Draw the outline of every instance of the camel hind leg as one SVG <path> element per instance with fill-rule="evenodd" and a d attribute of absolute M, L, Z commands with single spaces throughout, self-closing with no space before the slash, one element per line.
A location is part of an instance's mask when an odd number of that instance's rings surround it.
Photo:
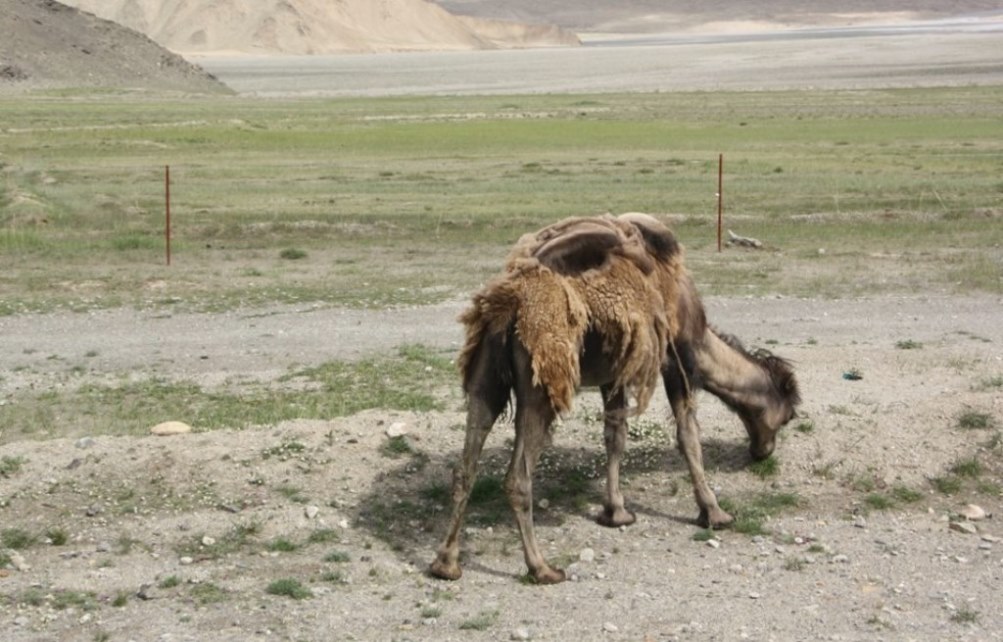
<path fill-rule="evenodd" d="M 467 383 L 468 405 L 466 431 L 462 460 L 454 468 L 452 487 L 452 513 L 447 533 L 429 570 L 432 575 L 443 579 L 456 580 L 463 574 L 459 564 L 460 546 L 460 534 L 467 506 L 478 470 L 479 460 L 485 441 L 497 418 L 504 410 L 510 396 L 510 377 L 502 364 L 508 364 L 508 358 L 500 341 L 488 339 L 484 342 L 471 366 L 471 375 Z"/>
<path fill-rule="evenodd" d="M 530 356 L 520 344 L 516 349 L 514 357 L 514 369 L 516 373 L 516 437 L 511 460 L 505 483 L 505 489 L 519 529 L 523 545 L 525 561 L 533 579 L 539 584 L 552 584 L 564 581 L 565 575 L 563 570 L 552 568 L 543 557 L 536 539 L 533 521 L 533 497 L 532 478 L 540 456 L 550 439 L 549 429 L 556 416 L 545 390 L 532 383 Z"/>
<path fill-rule="evenodd" d="M 598 523 L 605 526 L 616 527 L 632 524 L 636 521 L 635 515 L 626 510 L 624 497 L 620 489 L 619 479 L 620 467 L 624 454 L 627 435 L 627 408 L 626 395 L 623 389 L 613 389 L 610 385 L 601 387 L 604 409 L 604 439 L 607 455 L 607 473 L 606 494 L 603 511 L 597 518 Z"/>

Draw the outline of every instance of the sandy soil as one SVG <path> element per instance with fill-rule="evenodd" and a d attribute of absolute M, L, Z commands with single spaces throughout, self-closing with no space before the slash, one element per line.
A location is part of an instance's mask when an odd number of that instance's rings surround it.
<path fill-rule="evenodd" d="M 762 493 L 797 493 L 802 503 L 769 521 L 766 537 L 720 532 L 715 547 L 693 540 L 695 507 L 670 440 L 636 442 L 626 470 L 628 501 L 640 518 L 634 527 L 609 531 L 592 521 L 601 485 L 595 481 L 586 507 L 559 502 L 538 513 L 539 532 L 550 557 L 569 563 L 575 580 L 554 588 L 525 587 L 518 539 L 507 517 L 468 529 L 466 575 L 453 584 L 424 576 L 445 520 L 443 502 L 428 502 L 427 488 L 444 485 L 462 444 L 462 411 L 415 414 L 372 411 L 348 418 L 168 437 L 68 439 L 4 444 L 0 456 L 24 460 L 19 471 L 0 477 L 0 515 L 4 529 L 19 528 L 42 537 L 47 529 L 62 528 L 69 538 L 62 546 L 39 544 L 17 552 L 19 570 L 0 571 L 0 626 L 5 640 L 482 639 L 593 640 L 1002 639 L 1003 621 L 997 598 L 1003 583 L 1003 530 L 996 518 L 975 523 L 974 535 L 951 530 L 948 519 L 970 501 L 999 516 L 1000 446 L 990 443 L 1003 414 L 1000 389 L 980 385 L 1003 372 L 998 296 L 842 300 L 711 298 L 707 307 L 715 323 L 755 344 L 766 344 L 796 362 L 811 432 L 788 429 L 778 451 L 780 474 L 764 481 L 750 473 L 740 424 L 710 397 L 702 405 L 706 457 L 714 488 L 740 506 Z M 46 388 L 61 376 L 61 360 L 100 345 L 100 358 L 87 378 L 161 376 L 195 380 L 211 388 L 237 371 L 272 381 L 291 365 L 378 353 L 404 342 L 450 347 L 459 339 L 459 301 L 427 308 L 375 311 L 289 308 L 164 317 L 122 310 L 0 319 L 2 399 L 10 404 L 25 387 Z M 587 392 L 558 431 L 553 453 L 539 476 L 541 485 L 584 463 L 602 464 L 596 394 Z M 983 474 L 950 497 L 933 491 L 930 480 L 971 456 L 983 463 Z M 869 509 L 865 497 L 896 487 L 917 490 L 921 499 L 886 510 Z M 418 456 L 393 459 L 383 454 L 387 428 L 402 423 Z M 279 578 L 295 578 L 313 591 L 313 598 L 297 601 L 265 592 Z M 500 424 L 488 445 L 489 469 L 498 474 L 512 427 Z M 996 429 L 964 430 L 956 418 L 970 409 L 992 415 Z M 253 525 L 255 531 L 239 547 L 219 548 L 239 528 Z M 656 403 L 639 426 L 666 422 L 666 407 Z M 273 552 L 276 537 L 299 544 L 295 551 Z M 863 374 L 858 382 L 842 378 L 852 368 Z M 896 348 L 907 339 L 922 347 Z"/>

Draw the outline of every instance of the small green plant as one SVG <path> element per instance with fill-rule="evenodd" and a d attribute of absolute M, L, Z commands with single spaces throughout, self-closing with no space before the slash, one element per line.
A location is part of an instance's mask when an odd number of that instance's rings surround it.
<path fill-rule="evenodd" d="M 892 508 L 895 503 L 893 499 L 885 495 L 878 493 L 871 493 L 864 497 L 864 503 L 870 508 L 876 510 L 886 510 Z"/>
<path fill-rule="evenodd" d="M 897 501 L 905 503 L 913 503 L 918 501 L 923 498 L 923 493 L 914 489 L 901 485 L 896 485 L 891 490 L 892 497 Z"/>
<path fill-rule="evenodd" d="M 0 531 L 0 543 L 4 547 L 16 550 L 21 550 L 29 548 L 36 543 L 36 537 L 23 529 L 17 528 L 11 528 Z"/>
<path fill-rule="evenodd" d="M 278 537 L 267 543 L 266 548 L 268 551 L 275 552 L 293 552 L 299 549 L 301 547 L 294 542 L 283 537 Z"/>
<path fill-rule="evenodd" d="M 300 260 L 307 257 L 307 252 L 301 249 L 295 248 L 285 248 L 280 253 L 280 258 L 287 260 Z"/>
<path fill-rule="evenodd" d="M 970 430 L 983 429 L 988 429 L 993 427 L 993 421 L 991 416 L 986 413 L 969 410 L 963 413 L 958 417 L 957 424 L 959 428 Z"/>
<path fill-rule="evenodd" d="M 952 622 L 963 624 L 973 624 L 977 622 L 979 618 L 979 614 L 978 612 L 967 607 L 962 607 L 953 612 L 950 618 Z"/>
<path fill-rule="evenodd" d="M 474 617 L 464 621 L 458 626 L 462 630 L 469 630 L 484 631 L 490 628 L 498 620 L 499 613 L 496 609 L 489 611 L 483 611 Z"/>
<path fill-rule="evenodd" d="M 317 543 L 328 543 L 340 541 L 340 535 L 335 529 L 322 528 L 314 531 L 308 536 L 307 541 L 312 544 Z"/>
<path fill-rule="evenodd" d="M 987 377 L 982 379 L 976 389 L 979 390 L 991 390 L 1003 388 L 1003 375 L 995 375 L 997 376 Z"/>
<path fill-rule="evenodd" d="M 123 591 L 119 591 L 113 599 L 111 603 L 112 607 L 125 607 L 128 603 L 128 594 Z"/>
<path fill-rule="evenodd" d="M 0 477 L 7 478 L 11 477 L 19 472 L 26 461 L 25 459 L 21 457 L 3 456 L 0 460 Z"/>
<path fill-rule="evenodd" d="M 398 458 L 405 455 L 415 453 L 414 449 L 407 437 L 402 435 L 389 438 L 380 448 L 380 453 L 389 458 Z"/>
<path fill-rule="evenodd" d="M 813 432 L 815 428 L 813 422 L 809 420 L 799 422 L 795 427 L 794 425 L 794 430 L 800 433 L 804 434 L 808 434 Z"/>
<path fill-rule="evenodd" d="M 5 569 L 12 566 L 12 559 L 10 555 L 4 551 L 0 551 L 0 569 Z"/>
<path fill-rule="evenodd" d="M 96 595 L 91 592 L 66 590 L 57 592 L 53 595 L 52 606 L 55 610 L 65 610 L 69 608 L 76 608 L 81 610 L 90 611 L 97 608 Z"/>
<path fill-rule="evenodd" d="M 266 587 L 266 593 L 273 595 L 288 597 L 295 600 L 301 600 L 313 597 L 312 592 L 297 580 L 289 578 L 275 580 Z"/>
<path fill-rule="evenodd" d="M 947 475 L 931 478 L 931 483 L 938 492 L 945 495 L 953 495 L 958 493 L 962 487 L 962 483 L 960 479 L 953 475 Z"/>
<path fill-rule="evenodd" d="M 289 484 L 281 484 L 275 487 L 275 491 L 282 495 L 294 503 L 304 504 L 309 501 L 308 497 L 304 495 L 302 489 Z"/>
<path fill-rule="evenodd" d="M 200 605 L 204 605 L 221 602 L 227 600 L 227 592 L 216 584 L 209 582 L 207 583 L 201 583 L 193 585 L 190 591 L 190 595 L 193 600 Z"/>
<path fill-rule="evenodd" d="M 922 343 L 909 339 L 907 340 L 901 340 L 895 343 L 895 348 L 903 350 L 919 349 L 923 347 Z"/>
<path fill-rule="evenodd" d="M 952 465 L 949 471 L 959 477 L 976 478 L 980 476 L 983 471 L 981 463 L 975 457 L 959 460 Z"/>
<path fill-rule="evenodd" d="M 788 571 L 801 571 L 806 567 L 807 563 L 805 559 L 798 557 L 788 557 L 784 562 L 783 568 Z"/>
<path fill-rule="evenodd" d="M 53 546 L 62 546 L 66 544 L 69 538 L 68 534 L 65 530 L 58 528 L 51 528 L 46 530 L 45 535 L 46 540 Z"/>
<path fill-rule="evenodd" d="M 699 542 L 705 542 L 715 538 L 714 530 L 708 528 L 699 530 L 692 535 L 692 540 Z"/>
<path fill-rule="evenodd" d="M 420 616 L 424 619 L 439 618 L 442 614 L 442 609 L 438 607 L 425 605 L 421 607 L 420 612 Z"/>
<path fill-rule="evenodd" d="M 325 562 L 342 563 L 348 562 L 351 559 L 348 553 L 341 551 L 333 551 L 323 558 Z"/>
<path fill-rule="evenodd" d="M 765 479 L 776 476 L 779 471 L 779 461 L 771 455 L 765 459 L 751 462 L 748 467 L 750 472 L 762 479 Z"/>
<path fill-rule="evenodd" d="M 321 576 L 322 581 L 334 584 L 345 584 L 347 581 L 344 575 L 341 571 L 335 570 L 333 571 L 326 571 Z"/>
<path fill-rule="evenodd" d="M 176 575 L 172 575 L 165 578 L 158 583 L 158 587 L 162 589 L 168 589 L 176 587 L 181 584 L 181 579 Z"/>

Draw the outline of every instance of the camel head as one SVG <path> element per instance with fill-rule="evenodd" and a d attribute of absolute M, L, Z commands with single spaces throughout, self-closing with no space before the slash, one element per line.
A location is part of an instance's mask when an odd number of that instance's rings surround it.
<path fill-rule="evenodd" d="M 758 395 L 758 403 L 733 407 L 743 422 L 750 439 L 750 454 L 756 461 L 765 459 L 773 453 L 777 434 L 781 428 L 796 416 L 796 409 L 801 400 L 798 385 L 790 362 L 767 351 L 761 350 L 749 355 L 763 370 L 767 377 L 767 388 L 762 395 Z"/>

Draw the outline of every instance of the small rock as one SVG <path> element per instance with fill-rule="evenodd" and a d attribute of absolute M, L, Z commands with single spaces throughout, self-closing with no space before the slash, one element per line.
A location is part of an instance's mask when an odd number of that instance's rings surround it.
<path fill-rule="evenodd" d="M 513 630 L 510 635 L 510 640 L 517 641 L 527 641 L 532 639 L 530 631 L 524 627 L 520 627 Z"/>
<path fill-rule="evenodd" d="M 721 544 L 720 540 L 716 539 L 710 539 L 706 541 L 706 545 L 712 548 L 716 549 L 720 548 Z"/>
<path fill-rule="evenodd" d="M 986 534 L 981 535 L 981 540 L 985 542 L 992 543 L 996 543 L 1000 541 L 1000 538 L 992 535 Z"/>
<path fill-rule="evenodd" d="M 186 556 L 182 556 L 179 561 L 181 565 L 191 565 L 194 561 L 192 557 Z"/>
<path fill-rule="evenodd" d="M 831 559 L 832 563 L 848 563 L 849 559 L 847 555 L 843 554 L 834 555 Z"/>
<path fill-rule="evenodd" d="M 409 431 L 406 423 L 402 422 L 395 422 L 388 427 L 385 432 L 386 436 L 390 438 L 395 438 L 407 435 Z"/>
<path fill-rule="evenodd" d="M 753 600 L 757 600 L 761 598 L 761 594 L 757 592 L 750 592 L 748 595 L 749 598 Z"/>
<path fill-rule="evenodd" d="M 92 447 L 96 444 L 96 440 L 91 437 L 85 437 L 78 439 L 75 443 L 75 447 L 83 449 Z"/>
<path fill-rule="evenodd" d="M 184 434 L 192 432 L 192 427 L 184 422 L 176 421 L 168 421 L 156 425 L 150 428 L 150 433 L 159 436 L 170 436 Z"/>
<path fill-rule="evenodd" d="M 593 549 L 589 548 L 586 548 L 581 551 L 579 555 L 579 559 L 581 562 L 590 563 L 595 560 L 595 553 Z"/>
<path fill-rule="evenodd" d="M 966 521 L 953 521 L 949 523 L 949 529 L 966 534 L 977 534 L 978 530 L 976 526 L 970 522 Z"/>
<path fill-rule="evenodd" d="M 102 553 L 111 552 L 111 545 L 109 542 L 103 541 L 96 544 L 96 552 Z"/>
<path fill-rule="evenodd" d="M 154 599 L 155 595 L 153 593 L 155 587 L 151 584 L 143 584 L 137 592 L 136 595 L 138 598 L 145 601 Z"/>
<path fill-rule="evenodd" d="M 549 508 L 550 504 L 549 500 L 545 498 L 543 498 L 539 500 L 538 504 L 537 504 L 539 508 L 543 510 L 547 510 Z"/>
<path fill-rule="evenodd" d="M 860 516 L 856 516 L 853 521 L 853 527 L 864 529 L 867 525 L 866 520 Z"/>
<path fill-rule="evenodd" d="M 605 622 L 602 627 L 603 631 L 609 633 L 614 633 L 618 632 L 619 628 L 614 624 L 609 622 Z"/>
<path fill-rule="evenodd" d="M 90 517 L 94 517 L 102 513 L 103 509 L 99 506 L 93 505 L 86 508 L 85 512 L 86 516 Z"/>
<path fill-rule="evenodd" d="M 31 567 L 20 553 L 14 550 L 9 550 L 5 553 L 9 559 L 11 564 L 15 570 L 22 572 L 29 571 Z"/>
<path fill-rule="evenodd" d="M 13 621 L 16 626 L 23 627 L 30 625 L 30 619 L 26 616 L 18 616 Z"/>
<path fill-rule="evenodd" d="M 213 546 L 216 542 L 215 538 L 210 536 L 206 535 L 201 540 L 202 545 L 208 547 Z"/>
<path fill-rule="evenodd" d="M 959 511 L 959 515 L 970 521 L 980 521 L 986 519 L 988 516 L 987 512 L 980 506 L 973 504 L 967 504 Z"/>
<path fill-rule="evenodd" d="M 305 516 L 309 519 L 315 519 L 319 513 L 319 508 L 314 505 L 307 505 L 304 509 Z"/>

